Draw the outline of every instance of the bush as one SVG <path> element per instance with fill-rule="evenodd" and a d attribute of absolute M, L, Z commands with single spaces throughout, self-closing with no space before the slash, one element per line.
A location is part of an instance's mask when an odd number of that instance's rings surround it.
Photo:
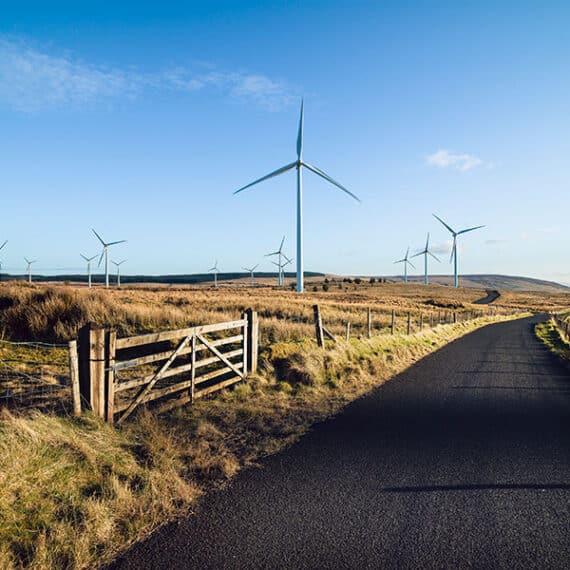
<path fill-rule="evenodd" d="M 325 290 L 325 292 L 329 290 L 329 286 L 328 282 L 324 282 L 326 283 L 323 283 L 322 288 L 324 292 Z"/>

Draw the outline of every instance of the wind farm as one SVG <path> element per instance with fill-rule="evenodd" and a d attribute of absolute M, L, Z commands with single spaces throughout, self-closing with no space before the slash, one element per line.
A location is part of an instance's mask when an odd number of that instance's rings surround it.
<path fill-rule="evenodd" d="M 349 568 L 570 568 L 568 549 L 570 309 L 568 154 L 570 2 L 427 2 L 125 2 L 5 3 L 0 24 L 1 218 L 0 257 L 0 570 L 108 570 L 200 568 Z"/>

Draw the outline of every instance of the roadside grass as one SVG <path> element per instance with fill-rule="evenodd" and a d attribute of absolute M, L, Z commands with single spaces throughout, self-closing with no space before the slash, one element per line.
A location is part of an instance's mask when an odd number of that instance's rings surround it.
<path fill-rule="evenodd" d="M 535 333 L 554 354 L 567 361 L 570 361 L 570 344 L 564 340 L 558 328 L 552 319 L 545 322 L 539 323 L 535 326 Z"/>
<path fill-rule="evenodd" d="M 37 569 L 92 568 L 111 560 L 119 552 L 163 522 L 181 514 L 187 514 L 203 493 L 230 480 L 240 469 L 291 444 L 315 424 L 449 342 L 488 323 L 515 317 L 498 317 L 441 326 L 411 335 L 382 335 L 318 349 L 313 341 L 286 341 L 267 346 L 261 355 L 259 374 L 218 395 L 158 417 L 143 411 L 121 429 L 115 429 L 88 415 L 76 418 L 37 413 L 18 415 L 5 411 L 0 416 L 0 569 L 32 568 Z"/>

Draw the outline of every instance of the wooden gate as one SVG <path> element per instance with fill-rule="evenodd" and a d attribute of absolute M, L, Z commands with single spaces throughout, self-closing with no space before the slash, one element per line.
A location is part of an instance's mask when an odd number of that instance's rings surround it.
<path fill-rule="evenodd" d="M 248 373 L 257 371 L 258 327 L 257 313 L 248 309 L 240 320 L 116 339 L 115 331 L 89 325 L 80 330 L 78 343 L 79 365 L 79 381 L 82 409 L 89 409 L 110 423 L 122 423 L 141 405 L 161 400 L 158 411 L 165 411 L 191 402 L 242 380 Z"/>

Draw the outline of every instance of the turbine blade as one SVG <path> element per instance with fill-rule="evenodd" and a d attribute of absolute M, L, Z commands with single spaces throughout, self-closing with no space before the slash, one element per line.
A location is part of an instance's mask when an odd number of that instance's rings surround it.
<path fill-rule="evenodd" d="M 456 252 L 456 237 L 454 237 L 453 244 L 450 257 L 450 264 L 453 260 L 453 258 Z"/>
<path fill-rule="evenodd" d="M 454 235 L 456 235 L 455 231 L 439 217 L 437 215 L 433 214 L 431 214 Z"/>
<path fill-rule="evenodd" d="M 412 258 L 422 255 L 426 254 L 427 252 L 424 250 L 425 251 L 421 251 L 411 256 L 411 258 Z"/>
<path fill-rule="evenodd" d="M 401 259 L 396 261 L 395 260 L 394 264 L 399 263 L 405 262 L 407 260 L 405 259 Z"/>
<path fill-rule="evenodd" d="M 259 264 L 255 265 L 251 270 L 251 272 L 255 271 L 255 268 L 256 270 L 258 266 L 259 268 Z"/>
<path fill-rule="evenodd" d="M 85 261 L 89 261 L 89 257 L 88 259 L 85 255 L 81 254 L 80 255 Z"/>
<path fill-rule="evenodd" d="M 272 256 L 277 255 L 281 254 L 279 253 L 281 252 L 278 251 L 274 252 L 266 254 L 265 255 L 264 257 Z"/>
<path fill-rule="evenodd" d="M 429 255 L 436 260 L 436 261 L 441 262 L 439 258 L 429 251 L 427 251 L 428 256 Z"/>
<path fill-rule="evenodd" d="M 278 250 L 278 252 L 281 252 L 282 250 L 282 248 L 284 244 L 285 238 L 287 236 L 283 236 L 280 246 Z"/>
<path fill-rule="evenodd" d="M 429 239 L 430 235 L 428 231 L 427 236 L 425 249 L 426 253 L 429 249 Z"/>
<path fill-rule="evenodd" d="M 346 188 L 336 181 L 323 171 L 316 167 L 307 163 L 303 162 L 303 165 L 313 172 L 337 187 L 346 193 L 354 199 L 359 202 L 361 202 L 360 198 L 351 192 Z"/>
<path fill-rule="evenodd" d="M 233 194 L 236 194 L 261 182 L 284 173 L 293 168 L 298 164 L 293 162 L 272 172 L 269 174 L 235 191 Z"/>
<path fill-rule="evenodd" d="M 0 250 L 4 248 L 4 246 L 8 243 L 8 239 L 7 241 L 6 239 L 0 247 Z"/>
<path fill-rule="evenodd" d="M 99 259 L 98 266 L 98 267 L 100 266 L 103 259 L 105 253 L 105 249 L 104 248 Z"/>
<path fill-rule="evenodd" d="M 297 141 L 297 155 L 300 162 L 302 155 L 303 140 L 304 118 L 304 101 L 302 98 L 301 107 L 299 125 Z"/>
<path fill-rule="evenodd" d="M 24 258 L 27 264 L 28 262 L 28 264 L 31 263 L 25 256 Z"/>
<path fill-rule="evenodd" d="M 118 244 L 123 243 L 124 243 L 128 240 L 119 240 L 117 241 L 111 242 L 107 244 L 109 246 Z"/>
<path fill-rule="evenodd" d="M 94 233 L 99 240 L 105 247 L 106 244 L 105 243 L 96 231 L 92 228 L 93 233 Z"/>
<path fill-rule="evenodd" d="M 482 225 L 474 227 L 459 231 L 457 234 L 458 235 L 462 234 L 479 229 L 485 227 L 485 225 Z"/>
<path fill-rule="evenodd" d="M 407 262 L 411 267 L 415 269 L 415 265 L 411 262 L 412 261 L 406 260 L 406 264 Z"/>

